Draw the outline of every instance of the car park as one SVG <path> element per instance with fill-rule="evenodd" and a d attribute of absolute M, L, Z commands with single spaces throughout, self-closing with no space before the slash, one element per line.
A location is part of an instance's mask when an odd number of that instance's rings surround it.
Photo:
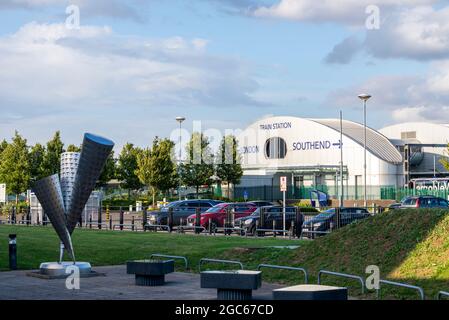
<path fill-rule="evenodd" d="M 411 196 L 404 199 L 399 207 L 400 209 L 415 208 L 448 208 L 449 206 L 449 202 L 446 200 L 442 198 L 437 197 L 428 195 L 424 196 Z"/>
<path fill-rule="evenodd" d="M 256 205 L 252 203 L 220 203 L 201 214 L 200 219 L 200 226 L 205 229 L 209 230 L 209 220 L 210 222 L 210 231 L 215 232 L 217 228 L 223 227 L 225 222 L 226 217 L 228 210 L 233 210 L 234 214 L 234 219 L 242 218 L 251 214 L 257 209 Z M 188 217 L 187 222 L 187 226 L 194 227 L 196 222 L 196 216 L 197 215 L 193 214 Z"/>
<path fill-rule="evenodd" d="M 256 227 L 259 226 L 261 212 L 263 211 L 266 215 L 264 220 L 265 224 L 264 226 L 260 226 L 259 228 L 272 228 L 274 223 L 275 229 L 279 230 L 283 228 L 283 207 L 271 205 L 272 206 L 265 206 L 257 208 L 251 215 L 237 219 L 235 221 L 235 225 L 239 226 L 243 229 L 242 234 L 256 235 Z M 292 221 L 296 218 L 296 207 L 286 207 L 286 229 L 289 229 Z"/>
<path fill-rule="evenodd" d="M 302 232 L 307 236 L 312 238 L 316 235 L 321 235 L 325 234 L 329 232 L 333 229 L 336 224 L 336 208 L 332 208 L 323 212 L 304 222 Z M 368 210 L 364 208 L 352 207 L 345 207 L 340 209 L 340 226 L 342 227 L 347 225 L 355 221 L 367 218 L 371 215 Z"/>
<path fill-rule="evenodd" d="M 198 209 L 202 212 L 204 212 L 216 205 L 223 202 L 222 201 L 212 200 L 188 200 L 174 201 L 163 207 L 158 211 L 150 213 L 148 217 L 148 221 L 150 225 L 166 225 L 168 222 L 168 214 L 171 209 L 173 213 L 173 225 L 177 226 L 181 224 L 181 220 L 186 221 L 187 217 L 195 213 Z"/>

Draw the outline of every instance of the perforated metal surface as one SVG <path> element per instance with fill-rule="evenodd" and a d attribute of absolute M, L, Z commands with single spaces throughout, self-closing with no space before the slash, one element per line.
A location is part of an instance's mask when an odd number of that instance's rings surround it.
<path fill-rule="evenodd" d="M 70 204 L 77 170 L 80 156 L 80 152 L 66 152 L 61 154 L 60 177 L 61 189 L 65 207 L 67 210 L 70 206 Z"/>
<path fill-rule="evenodd" d="M 34 191 L 45 213 L 49 218 L 55 230 L 65 247 L 65 248 L 74 260 L 73 245 L 72 247 L 71 237 L 66 225 L 66 219 L 65 210 L 59 178 L 57 174 L 38 180 L 34 186 Z"/>
<path fill-rule="evenodd" d="M 72 191 L 72 196 L 69 207 L 67 211 L 68 216 L 67 225 L 70 234 L 72 233 L 92 192 L 105 164 L 110 153 L 114 145 L 112 141 L 98 136 L 86 133 L 83 140 L 82 149 L 79 160 L 78 166 Z"/>

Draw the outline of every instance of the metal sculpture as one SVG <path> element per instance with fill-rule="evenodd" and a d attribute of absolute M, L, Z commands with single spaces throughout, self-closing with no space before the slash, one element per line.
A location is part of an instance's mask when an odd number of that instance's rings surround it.
<path fill-rule="evenodd" d="M 35 193 L 45 212 L 49 218 L 64 247 L 75 261 L 71 237 L 66 226 L 66 218 L 64 205 L 59 178 L 57 174 L 38 180 L 34 186 Z"/>
<path fill-rule="evenodd" d="M 106 162 L 108 157 L 110 154 L 114 145 L 112 141 L 92 134 L 86 133 L 83 141 L 81 154 L 79 160 L 72 192 L 72 197 L 70 202 L 70 206 L 67 210 L 67 227 L 71 235 L 80 218 L 84 208 L 92 192 Z"/>
<path fill-rule="evenodd" d="M 85 133 L 83 142 L 81 154 L 73 153 L 63 155 L 68 158 L 63 160 L 61 174 L 61 182 L 57 174 L 51 176 L 40 180 L 35 183 L 34 188 L 35 193 L 45 212 L 49 218 L 61 241 L 60 259 L 56 266 L 54 263 L 45 263 L 41 264 L 41 273 L 62 274 L 67 264 L 62 262 L 63 253 L 64 249 L 68 252 L 76 264 L 82 266 L 83 270 L 90 270 L 89 263 L 76 263 L 71 238 L 71 236 L 100 175 L 114 144 L 111 140 L 93 134 Z M 68 164 L 63 161 L 68 161 Z"/>

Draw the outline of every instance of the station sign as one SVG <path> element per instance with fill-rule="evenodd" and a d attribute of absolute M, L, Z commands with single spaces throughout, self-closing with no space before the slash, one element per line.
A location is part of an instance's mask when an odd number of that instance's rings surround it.
<path fill-rule="evenodd" d="M 286 192 L 287 190 L 287 177 L 285 176 L 281 176 L 280 179 L 280 191 L 282 192 Z"/>

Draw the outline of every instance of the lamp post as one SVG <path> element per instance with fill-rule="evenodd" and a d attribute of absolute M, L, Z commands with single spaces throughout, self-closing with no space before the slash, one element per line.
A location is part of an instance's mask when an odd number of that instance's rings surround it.
<path fill-rule="evenodd" d="M 367 149 L 366 144 L 367 146 L 367 137 L 366 132 L 367 134 L 366 117 L 366 104 L 367 100 L 371 98 L 371 95 L 364 93 L 357 96 L 363 101 L 364 109 L 364 205 L 366 208 L 367 204 L 367 166 L 366 161 Z"/>
<path fill-rule="evenodd" d="M 182 122 L 187 118 L 179 116 L 181 117 L 176 117 L 176 120 L 179 124 L 179 153 L 178 176 L 178 196 L 180 201 L 181 199 L 181 195 L 180 190 L 181 184 L 180 169 L 182 153 L 181 141 L 182 137 L 181 138 Z"/>

